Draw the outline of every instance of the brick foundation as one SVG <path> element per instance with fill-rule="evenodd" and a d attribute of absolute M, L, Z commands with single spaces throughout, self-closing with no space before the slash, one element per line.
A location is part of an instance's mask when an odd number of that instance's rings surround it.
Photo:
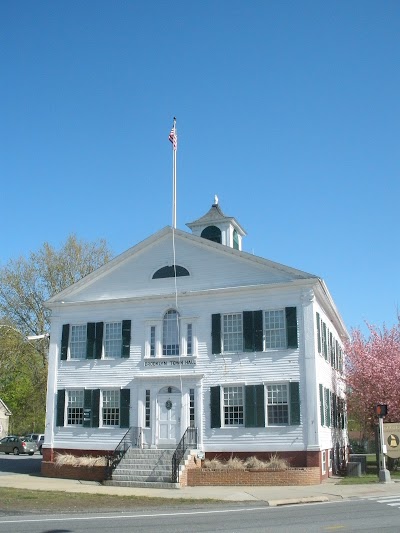
<path fill-rule="evenodd" d="M 42 461 L 41 472 L 44 477 L 81 480 L 88 481 L 96 481 L 101 482 L 105 480 L 107 476 L 107 470 L 105 466 L 95 466 L 91 467 L 64 465 L 56 466 L 55 463 Z"/>
<path fill-rule="evenodd" d="M 281 486 L 290 485 L 294 486 L 313 485 L 321 484 L 320 470 L 318 466 L 313 468 L 293 468 L 286 470 L 267 471 L 263 470 L 249 471 L 239 470 L 212 471 L 204 469 L 189 469 L 187 472 L 187 486 L 226 486 L 230 485 L 237 486 Z"/>

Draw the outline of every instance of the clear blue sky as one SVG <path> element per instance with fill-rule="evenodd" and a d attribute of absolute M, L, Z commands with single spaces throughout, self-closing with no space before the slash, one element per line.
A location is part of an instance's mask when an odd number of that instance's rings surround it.
<path fill-rule="evenodd" d="M 85 240 L 105 238 L 116 255 L 172 222 L 172 154 L 168 134 L 176 115 L 179 138 L 177 219 L 179 228 L 205 214 L 217 193 L 224 213 L 235 217 L 248 233 L 244 250 L 323 277 L 349 329 L 363 325 L 365 320 L 379 325 L 395 323 L 399 304 L 399 245 L 400 3 L 396 0 L 304 1 L 232 0 L 172 1 L 22 1 L 3 0 L 0 7 L 1 41 L 0 129 L 1 221 L 0 264 L 40 248 L 45 240 L 58 247 L 72 231 Z"/>

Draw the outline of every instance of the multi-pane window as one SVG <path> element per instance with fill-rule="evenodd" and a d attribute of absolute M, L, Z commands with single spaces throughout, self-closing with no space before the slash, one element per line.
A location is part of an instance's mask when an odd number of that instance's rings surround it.
<path fill-rule="evenodd" d="M 265 311 L 264 319 L 265 329 L 265 348 L 267 349 L 286 348 L 286 339 L 285 316 L 284 309 L 278 310 Z"/>
<path fill-rule="evenodd" d="M 225 426 L 230 425 L 236 426 L 239 425 L 243 425 L 244 421 L 244 411 L 243 390 L 243 386 L 233 386 L 229 387 L 224 387 L 223 390 L 224 403 L 223 407 L 224 413 L 224 422 Z"/>
<path fill-rule="evenodd" d="M 241 352 L 243 349 L 243 334 L 242 313 L 233 313 L 231 314 L 224 314 L 223 317 L 222 331 L 223 335 L 223 352 Z"/>
<path fill-rule="evenodd" d="M 109 323 L 105 323 L 104 340 L 104 358 L 116 358 L 121 356 L 122 340 L 122 322 L 111 322 Z"/>
<path fill-rule="evenodd" d="M 195 402 L 194 395 L 195 397 L 195 392 L 193 388 L 192 388 L 190 389 L 189 390 L 189 416 L 190 426 L 193 427 L 195 426 Z"/>
<path fill-rule="evenodd" d="M 86 349 L 87 333 L 87 329 L 86 324 L 82 325 L 71 325 L 71 334 L 69 347 L 70 351 L 70 359 L 86 359 Z"/>
<path fill-rule="evenodd" d="M 102 426 L 119 426 L 120 422 L 120 390 L 108 390 L 102 392 Z"/>
<path fill-rule="evenodd" d="M 163 356 L 179 356 L 179 314 L 174 310 L 170 310 L 165 313 L 163 321 Z"/>
<path fill-rule="evenodd" d="M 192 355 L 193 351 L 193 335 L 192 324 L 190 323 L 191 324 L 187 324 L 187 355 Z"/>
<path fill-rule="evenodd" d="M 267 407 L 268 425 L 285 425 L 289 423 L 289 414 L 288 391 L 287 384 L 274 384 L 267 386 Z"/>
<path fill-rule="evenodd" d="M 151 326 L 150 329 L 150 356 L 153 357 L 155 356 L 156 348 L 156 328 L 155 326 Z"/>
<path fill-rule="evenodd" d="M 145 393 L 145 427 L 147 428 L 151 427 L 151 410 L 150 395 L 150 391 L 148 388 Z"/>
<path fill-rule="evenodd" d="M 84 390 L 69 390 L 67 394 L 67 425 L 83 425 L 84 394 Z"/>

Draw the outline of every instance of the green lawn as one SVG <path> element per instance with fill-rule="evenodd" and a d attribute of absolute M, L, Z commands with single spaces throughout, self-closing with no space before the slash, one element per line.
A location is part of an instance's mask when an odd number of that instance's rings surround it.
<path fill-rule="evenodd" d="M 367 473 L 362 475 L 361 477 L 345 477 L 339 482 L 344 485 L 357 484 L 368 484 L 379 483 L 378 472 L 378 468 L 376 462 L 376 458 L 375 454 L 367 454 Z M 392 480 L 400 480 L 400 470 L 396 470 L 394 471 L 390 471 L 390 475 Z"/>
<path fill-rule="evenodd" d="M 57 512 L 64 513 L 87 512 L 107 512 L 130 511 L 141 509 L 162 508 L 172 509 L 177 507 L 190 506 L 191 509 L 220 504 L 219 500 L 206 499 L 164 498 L 133 496 L 124 496 L 96 494 L 40 491 L 24 490 L 0 487 L 0 513 L 10 514 L 23 512 L 27 513 L 46 512 L 53 514 Z"/>

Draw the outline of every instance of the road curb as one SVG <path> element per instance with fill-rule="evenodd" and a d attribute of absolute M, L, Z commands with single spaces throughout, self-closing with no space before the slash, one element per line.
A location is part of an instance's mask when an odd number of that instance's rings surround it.
<path fill-rule="evenodd" d="M 331 500 L 326 496 L 316 496 L 314 497 L 305 497 L 301 498 L 285 499 L 269 500 L 267 504 L 271 507 L 275 507 L 279 506 L 299 504 L 308 503 L 319 503 L 328 502 Z"/>

